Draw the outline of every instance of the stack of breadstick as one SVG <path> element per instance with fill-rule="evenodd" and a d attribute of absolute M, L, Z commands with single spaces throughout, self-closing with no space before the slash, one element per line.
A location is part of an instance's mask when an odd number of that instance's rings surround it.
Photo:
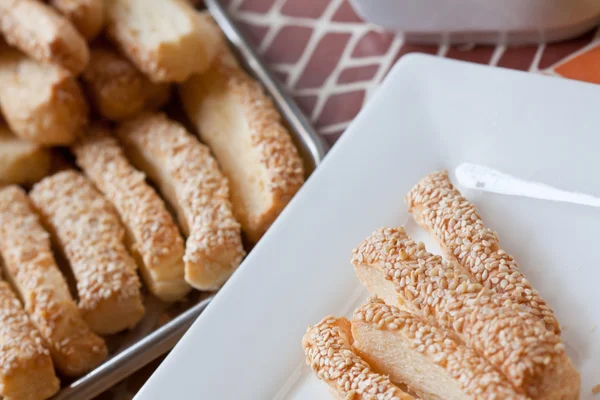
<path fill-rule="evenodd" d="M 325 381 L 336 398 L 369 399 L 395 399 L 408 398 L 441 399 L 578 399 L 581 377 L 567 356 L 560 336 L 559 325 L 551 309 L 520 271 L 514 259 L 499 247 L 497 234 L 486 226 L 476 208 L 451 183 L 446 172 L 436 172 L 424 178 L 407 194 L 406 201 L 417 223 L 431 234 L 441 246 L 445 258 L 429 253 L 423 244 L 414 242 L 402 228 L 380 228 L 363 241 L 352 253 L 351 262 L 360 281 L 373 296 L 355 312 L 351 321 L 329 316 L 307 331 L 302 341 L 308 363 L 321 379 Z M 407 387 L 410 394 L 399 392 L 398 387 Z"/>
<path fill-rule="evenodd" d="M 303 163 L 273 104 L 259 85 L 238 66 L 218 28 L 207 14 L 199 12 L 186 0 L 0 0 L 0 398 L 7 400 L 35 400 L 49 398 L 59 390 L 59 377 L 79 377 L 100 365 L 109 354 L 103 337 L 135 327 L 145 316 L 145 291 L 165 302 L 183 301 L 192 289 L 217 291 L 238 267 L 250 246 L 258 241 L 304 181 Z M 197 131 L 193 133 L 161 110 L 169 103 L 168 111 L 177 107 L 173 94 L 180 94 L 182 108 Z"/>

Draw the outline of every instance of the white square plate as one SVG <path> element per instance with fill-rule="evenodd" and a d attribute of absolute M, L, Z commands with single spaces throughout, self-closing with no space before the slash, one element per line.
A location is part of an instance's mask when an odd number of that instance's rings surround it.
<path fill-rule="evenodd" d="M 349 260 L 352 248 L 379 226 L 407 225 L 408 232 L 437 252 L 424 233 L 415 228 L 403 199 L 408 190 L 422 177 L 438 169 L 448 169 L 456 183 L 455 168 L 464 162 L 485 166 L 526 181 L 543 183 L 559 189 L 600 197 L 600 89 L 593 85 L 411 54 L 398 63 L 379 90 L 274 225 L 138 395 L 136 400 L 193 399 L 330 399 L 326 386 L 315 379 L 305 365 L 300 340 L 307 327 L 329 314 L 347 315 L 368 296 L 358 283 Z M 465 196 L 477 204 L 487 224 L 498 232 L 503 248 L 514 255 L 526 275 L 554 309 L 563 326 L 568 352 L 582 374 L 582 399 L 592 399 L 591 388 L 600 382 L 600 257 L 599 245 L 600 208 L 596 207 L 465 189 L 459 185 Z"/>

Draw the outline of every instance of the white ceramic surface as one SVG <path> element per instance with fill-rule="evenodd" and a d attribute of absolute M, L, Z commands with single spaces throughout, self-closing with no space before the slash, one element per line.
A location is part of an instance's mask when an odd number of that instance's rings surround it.
<path fill-rule="evenodd" d="M 456 42 L 491 43 L 517 43 L 561 40 L 581 33 L 597 24 L 600 17 L 600 2 L 596 0 L 460 0 L 351 0 L 352 4 L 363 18 L 381 26 L 408 34 L 408 40 L 423 42 L 437 42 L 441 41 Z"/>
<path fill-rule="evenodd" d="M 405 56 L 314 174 L 220 293 L 137 396 L 136 400 L 193 399 L 330 399 L 326 386 L 314 378 L 305 365 L 300 342 L 307 326 L 329 314 L 346 315 L 368 295 L 359 285 L 349 261 L 351 249 L 376 228 L 406 224 L 408 232 L 436 250 L 429 239 L 413 223 L 402 198 L 422 176 L 442 167 L 451 171 L 464 162 L 484 166 L 525 181 L 543 183 L 564 191 L 600 197 L 600 112 L 600 88 L 593 85 L 417 55 Z M 600 208 L 569 203 L 463 189 L 466 196 L 477 204 L 486 222 L 499 233 L 502 246 L 516 257 L 526 275 L 553 307 L 563 326 L 567 350 L 582 374 L 582 399 L 592 399 L 591 388 L 600 382 L 600 255 L 597 244 Z"/>

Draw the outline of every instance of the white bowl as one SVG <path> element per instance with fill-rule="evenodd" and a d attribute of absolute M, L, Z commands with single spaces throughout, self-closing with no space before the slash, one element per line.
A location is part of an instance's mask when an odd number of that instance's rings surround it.
<path fill-rule="evenodd" d="M 497 1 L 481 0 L 350 0 L 358 13 L 365 19 L 386 28 L 405 33 L 407 40 L 415 42 L 482 43 L 521 43 L 544 42 L 560 40 L 583 33 L 600 22 L 600 0 L 503 0 Z"/>

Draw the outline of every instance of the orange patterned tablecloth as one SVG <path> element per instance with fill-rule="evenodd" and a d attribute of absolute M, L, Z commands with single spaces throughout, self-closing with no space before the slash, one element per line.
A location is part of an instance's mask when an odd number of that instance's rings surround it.
<path fill-rule="evenodd" d="M 508 48 L 504 46 L 429 46 L 406 44 L 402 36 L 384 31 L 364 21 L 355 13 L 347 0 L 222 0 L 237 21 L 240 28 L 266 61 L 274 73 L 293 95 L 300 107 L 330 144 L 335 142 L 373 93 L 395 62 L 406 53 L 419 52 L 472 62 L 580 80 L 600 84 L 600 30 L 595 30 L 569 41 L 554 44 Z M 156 361 L 98 398 L 104 400 L 130 400 L 161 361 Z"/>

